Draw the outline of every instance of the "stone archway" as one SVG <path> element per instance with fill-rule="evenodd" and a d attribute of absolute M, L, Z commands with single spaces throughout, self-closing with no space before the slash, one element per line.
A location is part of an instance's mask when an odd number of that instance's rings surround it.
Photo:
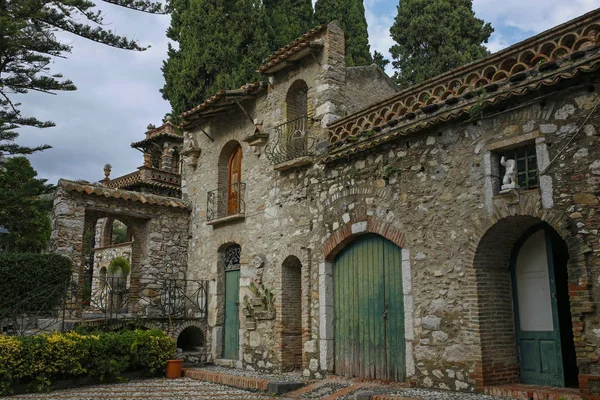
<path fill-rule="evenodd" d="M 492 386 L 519 382 L 519 363 L 517 351 L 513 297 L 513 285 L 509 269 L 513 255 L 519 240 L 534 227 L 544 225 L 555 232 L 566 245 L 570 257 L 566 265 L 566 273 L 568 277 L 568 290 L 571 307 L 571 323 L 573 327 L 582 327 L 584 323 L 584 314 L 592 311 L 586 262 L 581 250 L 582 244 L 579 238 L 570 231 L 571 224 L 569 219 L 560 213 L 532 208 L 515 210 L 505 208 L 503 213 L 498 208 L 483 230 L 484 233 L 473 238 L 467 273 L 469 277 L 469 287 L 473 288 L 466 300 L 470 305 L 467 331 L 470 331 L 473 347 L 470 356 L 475 365 L 475 372 L 472 376 L 478 390 Z M 587 369 L 581 357 L 582 351 L 577 348 L 577 363 L 581 375 Z M 583 336 L 583 329 L 573 329 L 575 338 Z"/>
<path fill-rule="evenodd" d="M 361 216 L 361 218 L 354 218 L 331 234 L 323 246 L 323 255 L 325 260 L 319 267 L 319 286 L 320 358 L 321 369 L 332 372 L 334 371 L 335 330 L 334 325 L 334 276 L 333 272 L 335 259 L 347 246 L 362 236 L 370 234 L 374 234 L 389 241 L 401 250 L 402 288 L 404 315 L 404 343 L 405 365 L 404 372 L 407 378 L 415 374 L 413 351 L 413 311 L 412 282 L 409 250 L 404 248 L 405 234 L 391 223 L 378 220 L 374 218 Z"/>

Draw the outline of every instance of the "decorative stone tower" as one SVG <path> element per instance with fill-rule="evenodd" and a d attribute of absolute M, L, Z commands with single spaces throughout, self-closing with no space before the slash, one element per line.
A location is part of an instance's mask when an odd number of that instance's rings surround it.
<path fill-rule="evenodd" d="M 135 172 L 116 178 L 103 180 L 102 184 L 108 187 L 124 189 L 172 197 L 181 197 L 181 186 L 180 155 L 183 137 L 176 126 L 168 118 L 164 124 L 159 127 L 149 124 L 144 139 L 131 144 L 130 146 L 143 152 L 144 164 Z"/>

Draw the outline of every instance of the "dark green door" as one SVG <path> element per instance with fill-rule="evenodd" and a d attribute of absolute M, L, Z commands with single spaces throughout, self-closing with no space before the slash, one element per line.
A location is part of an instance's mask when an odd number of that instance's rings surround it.
<path fill-rule="evenodd" d="M 515 299 L 515 315 L 519 356 L 521 382 L 527 384 L 560 387 L 565 386 L 556 294 L 556 287 L 552 251 L 552 244 L 549 233 L 542 228 L 525 237 L 513 255 L 513 283 Z"/>
<path fill-rule="evenodd" d="M 239 286 L 240 270 L 236 269 L 225 272 L 225 310 L 224 317 L 225 321 L 224 332 L 224 345 L 223 358 L 237 360 L 239 353 L 239 331 L 240 325 L 238 308 L 239 304 Z"/>
<path fill-rule="evenodd" d="M 334 270 L 334 312 L 335 370 L 336 374 L 351 377 L 401 381 L 405 379 L 404 309 L 402 285 L 402 253 L 400 248 L 388 240 L 376 235 L 367 235 L 360 238 L 339 254 L 336 260 Z"/>

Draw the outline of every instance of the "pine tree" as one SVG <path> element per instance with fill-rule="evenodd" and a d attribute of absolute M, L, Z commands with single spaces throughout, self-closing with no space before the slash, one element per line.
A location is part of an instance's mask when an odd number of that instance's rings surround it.
<path fill-rule="evenodd" d="M 271 32 L 264 7 L 261 3 L 250 0 L 173 0 L 171 4 L 172 22 L 167 32 L 167 37 L 178 43 L 178 48 L 169 45 L 168 56 L 162 67 L 165 84 L 161 91 L 163 98 L 169 101 L 175 116 L 201 103 L 208 97 L 223 89 L 232 89 L 261 78 L 255 71 L 262 61 L 272 50 L 270 42 Z"/>
<path fill-rule="evenodd" d="M 36 179 L 37 174 L 26 157 L 11 157 L 4 163 L 0 165 L 0 226 L 4 227 L 9 231 L 9 235 L 2 235 L 2 247 L 7 248 L 11 251 L 24 252 L 41 252 L 47 248 L 51 231 L 51 224 L 49 213 L 52 208 L 52 199 L 45 196 L 54 190 L 54 186 L 46 184 L 46 179 Z"/>
<path fill-rule="evenodd" d="M 368 65 L 372 63 L 372 59 L 368 39 L 367 25 L 364 6 L 362 0 L 317 0 L 315 7 L 315 16 L 317 23 L 324 24 L 337 19 L 345 33 L 346 43 L 346 65 L 351 66 Z"/>
<path fill-rule="evenodd" d="M 0 0 L 0 155 L 4 152 L 11 154 L 28 154 L 49 148 L 49 146 L 23 147 L 13 143 L 18 136 L 17 128 L 27 126 L 45 128 L 55 126 L 52 121 L 41 121 L 33 117 L 23 116 L 19 109 L 20 104 L 15 102 L 13 95 L 36 91 L 46 93 L 77 90 L 75 84 L 58 73 L 51 73 L 49 67 L 53 57 L 64 57 L 71 49 L 71 45 L 60 41 L 55 35 L 56 31 L 68 32 L 102 44 L 122 49 L 142 51 L 146 49 L 136 42 L 115 34 L 103 28 L 103 19 L 100 11 L 95 10 L 96 4 L 88 0 Z M 109 3 L 140 11 L 155 13 L 164 13 L 161 4 L 142 0 L 101 0 Z"/>
<path fill-rule="evenodd" d="M 272 41 L 271 46 L 274 50 L 285 46 L 314 27 L 314 14 L 311 0 L 265 0 L 264 3 L 271 28 L 272 36 Z"/>
<path fill-rule="evenodd" d="M 394 23 L 390 30 L 392 37 L 396 43 L 390 50 L 393 60 L 392 65 L 397 71 L 394 77 L 402 87 L 411 86 L 452 69 L 484 57 L 489 53 L 482 44 L 487 42 L 493 30 L 490 24 L 476 18 L 472 9 L 472 0 L 400 0 L 397 8 L 398 12 Z"/>

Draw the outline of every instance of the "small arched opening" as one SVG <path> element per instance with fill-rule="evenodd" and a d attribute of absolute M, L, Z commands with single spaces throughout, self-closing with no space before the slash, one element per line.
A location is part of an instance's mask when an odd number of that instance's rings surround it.
<path fill-rule="evenodd" d="M 302 266 L 300 260 L 294 256 L 288 256 L 284 261 L 282 265 L 281 278 L 281 311 L 279 320 L 281 335 L 281 367 L 283 371 L 290 371 L 302 368 Z"/>
<path fill-rule="evenodd" d="M 305 81 L 301 80 L 294 81 L 288 90 L 286 97 L 286 117 L 288 122 L 307 116 L 308 106 L 308 87 Z"/>
<path fill-rule="evenodd" d="M 202 350 L 205 341 L 204 334 L 200 328 L 193 326 L 189 326 L 180 333 L 177 338 L 177 348 L 181 349 L 185 352 L 196 352 Z"/>

